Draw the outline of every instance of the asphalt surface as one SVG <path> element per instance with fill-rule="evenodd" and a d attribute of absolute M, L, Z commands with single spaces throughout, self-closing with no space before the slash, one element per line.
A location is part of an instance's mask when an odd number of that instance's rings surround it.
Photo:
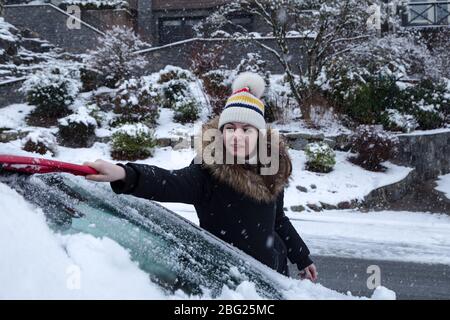
<path fill-rule="evenodd" d="M 405 262 L 373 260 L 318 256 L 311 256 L 318 270 L 318 278 L 317 282 L 329 288 L 345 294 L 350 291 L 352 295 L 361 296 L 371 296 L 374 289 L 369 289 L 367 283 L 368 278 L 374 273 L 367 271 L 369 266 L 374 265 L 378 266 L 380 271 L 380 284 L 385 287 L 395 291 L 398 300 L 411 299 L 450 299 L 450 265 L 438 264 L 425 264 Z M 291 277 L 297 278 L 298 271 L 295 265 L 289 264 Z"/>

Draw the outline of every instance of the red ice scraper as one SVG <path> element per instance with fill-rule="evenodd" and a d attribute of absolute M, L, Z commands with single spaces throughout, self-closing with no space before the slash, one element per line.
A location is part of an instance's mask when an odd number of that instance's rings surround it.
<path fill-rule="evenodd" d="M 94 169 L 88 166 L 79 165 L 70 163 L 34 157 L 17 156 L 11 155 L 4 155 L 0 154 L 0 168 L 4 170 L 20 172 L 32 174 L 35 173 L 46 173 L 63 172 L 81 176 L 85 176 L 91 174 L 97 174 L 98 172 Z"/>

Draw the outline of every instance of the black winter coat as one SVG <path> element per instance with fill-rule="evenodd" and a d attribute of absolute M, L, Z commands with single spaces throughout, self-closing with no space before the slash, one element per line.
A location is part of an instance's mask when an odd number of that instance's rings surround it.
<path fill-rule="evenodd" d="M 180 202 L 194 205 L 200 222 L 200 226 L 223 240 L 233 245 L 282 274 L 289 275 L 287 267 L 287 258 L 301 270 L 311 264 L 310 251 L 293 226 L 283 210 L 284 190 L 287 181 L 283 176 L 283 170 L 288 170 L 287 165 L 288 154 L 281 140 L 279 173 L 273 177 L 269 186 L 264 180 L 247 165 L 205 164 L 196 164 L 193 160 L 189 166 L 176 170 L 168 170 L 152 165 L 129 163 L 122 165 L 126 171 L 126 181 L 115 181 L 110 184 L 115 193 L 131 194 L 138 197 L 164 202 Z M 217 117 L 204 125 L 203 130 L 212 127 L 217 128 Z"/>

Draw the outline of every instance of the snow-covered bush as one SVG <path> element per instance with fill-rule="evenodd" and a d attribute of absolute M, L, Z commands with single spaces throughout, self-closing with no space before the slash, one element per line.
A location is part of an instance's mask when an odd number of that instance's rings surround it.
<path fill-rule="evenodd" d="M 416 120 L 414 116 L 409 114 L 405 114 L 396 109 L 388 108 L 381 114 L 381 122 L 385 128 L 393 131 L 397 131 L 410 132 L 416 129 L 419 125 Z"/>
<path fill-rule="evenodd" d="M 30 124 L 39 125 L 53 124 L 57 118 L 64 116 L 70 113 L 69 107 L 74 100 L 80 89 L 79 73 L 74 71 L 58 67 L 55 67 L 39 71 L 28 78 L 23 84 L 21 91 L 25 93 L 27 97 L 27 101 L 31 104 L 36 106 L 35 110 L 30 114 L 29 121 Z"/>
<path fill-rule="evenodd" d="M 265 111 L 264 115 L 267 122 L 274 122 L 285 123 L 292 119 L 295 115 L 295 110 L 299 111 L 299 107 L 295 100 L 291 91 L 288 84 L 282 76 L 273 80 L 267 88 L 263 98 L 262 98 L 265 104 Z"/>
<path fill-rule="evenodd" d="M 83 92 L 87 92 L 92 91 L 99 87 L 100 84 L 104 82 L 100 73 L 92 68 L 91 68 L 87 66 L 83 66 L 80 70 L 80 78 L 82 85 L 82 90 Z"/>
<path fill-rule="evenodd" d="M 169 65 L 167 66 L 159 72 L 157 83 L 160 84 L 160 88 L 163 107 L 169 108 L 173 108 L 178 101 L 182 101 L 186 97 L 190 95 L 190 82 L 195 80 L 195 76 L 189 71 L 181 68 Z"/>
<path fill-rule="evenodd" d="M 190 71 L 172 66 L 167 66 L 166 68 L 160 71 L 158 81 L 161 94 L 160 96 L 161 100 L 161 105 L 164 107 L 173 109 L 175 111 L 174 120 L 182 123 L 195 121 L 199 117 L 200 109 L 198 103 L 194 97 L 191 88 L 191 82 L 196 80 L 196 78 Z"/>
<path fill-rule="evenodd" d="M 112 136 L 111 158 L 118 160 L 125 160 L 132 161 L 147 158 L 153 154 L 153 149 L 156 145 L 156 141 L 154 137 L 154 131 L 142 124 L 126 124 L 116 130 Z"/>
<path fill-rule="evenodd" d="M 342 91 L 335 93 L 334 100 L 340 109 L 340 111 L 348 116 L 358 124 L 367 124 L 380 123 L 378 118 L 381 112 L 388 108 L 392 108 L 399 109 L 398 105 L 402 103 L 401 98 L 402 94 L 400 89 L 396 84 L 395 78 L 389 77 L 372 77 L 352 90 L 348 87 L 346 92 L 346 88 L 341 88 Z"/>
<path fill-rule="evenodd" d="M 408 131 L 418 128 L 423 130 L 438 128 L 444 124 L 449 108 L 449 100 L 445 84 L 434 79 L 424 79 L 415 84 L 404 85 L 396 80 L 394 76 L 365 76 L 363 80 L 349 77 L 341 78 L 341 82 L 335 85 L 330 99 L 340 112 L 348 117 L 357 124 L 383 124 L 385 129 Z"/>
<path fill-rule="evenodd" d="M 195 76 L 188 70 L 182 69 L 182 68 L 170 65 L 167 65 L 164 69 L 160 70 L 159 75 L 158 83 L 162 84 L 168 82 L 172 80 L 184 79 L 188 81 L 193 81 L 195 80 Z"/>
<path fill-rule="evenodd" d="M 200 114 L 200 109 L 196 100 L 191 97 L 187 97 L 183 99 L 178 101 L 177 101 L 174 108 L 175 112 L 174 117 L 174 121 L 182 123 L 193 122 L 199 118 Z"/>
<path fill-rule="evenodd" d="M 105 35 L 99 39 L 99 45 L 95 51 L 91 51 L 89 55 L 85 58 L 85 63 L 88 67 L 99 71 L 105 83 L 98 84 L 110 87 L 115 87 L 119 81 L 130 78 L 132 74 L 135 70 L 144 68 L 148 62 L 142 55 L 133 54 L 136 51 L 150 46 L 138 38 L 131 28 L 116 26 L 107 31 Z"/>
<path fill-rule="evenodd" d="M 235 69 L 237 74 L 238 73 L 247 72 L 252 72 L 260 74 L 263 78 L 266 77 L 267 79 L 270 74 L 266 72 L 267 61 L 266 63 L 266 61 L 262 59 L 261 55 L 258 53 L 247 53 L 246 57 L 242 59 Z"/>
<path fill-rule="evenodd" d="M 203 86 L 207 95 L 208 95 L 211 108 L 211 116 L 219 115 L 222 111 L 226 100 L 231 93 L 231 80 L 233 72 L 225 69 L 216 69 L 208 72 L 202 75 Z"/>
<path fill-rule="evenodd" d="M 333 168 L 336 162 L 335 158 L 335 154 L 333 150 L 329 145 L 324 142 L 316 142 L 312 143 L 308 143 L 305 147 L 305 153 L 307 160 L 306 165 L 306 169 L 311 171 L 318 172 L 326 173 L 332 171 Z"/>
<path fill-rule="evenodd" d="M 168 108 L 174 108 L 175 104 L 179 101 L 183 100 L 187 96 L 189 95 L 189 82 L 184 79 L 173 79 L 164 83 L 160 86 L 161 94 L 161 102 L 163 107 Z"/>
<path fill-rule="evenodd" d="M 119 116 L 114 120 L 113 125 L 128 123 L 133 123 L 142 122 L 148 125 L 155 125 L 159 115 L 159 91 L 150 83 L 140 78 L 138 79 L 130 79 L 123 82 L 119 87 L 117 91 L 116 96 L 113 101 L 115 106 L 114 111 Z"/>
<path fill-rule="evenodd" d="M 200 80 L 205 73 L 219 68 L 221 63 L 223 59 L 223 53 L 226 46 L 226 42 L 214 42 L 212 43 L 198 42 L 194 43 L 190 53 L 190 58 L 191 64 L 190 69 Z"/>
<path fill-rule="evenodd" d="M 331 60 L 327 65 L 318 84 L 331 102 L 343 114 L 348 116 L 357 123 L 371 124 L 376 123 L 381 123 L 388 129 L 396 130 L 401 129 L 407 131 L 413 129 L 416 121 L 419 129 L 429 129 L 441 126 L 446 112 L 437 109 L 446 109 L 437 106 L 442 103 L 431 103 L 421 97 L 424 92 L 434 91 L 441 101 L 444 96 L 443 90 L 435 90 L 440 84 L 442 75 L 438 61 L 420 38 L 411 33 L 398 33 L 385 36 L 381 38 L 375 37 L 352 48 L 344 55 Z M 416 85 L 417 79 L 422 79 Z M 444 117 L 438 113 L 444 112 Z"/>
<path fill-rule="evenodd" d="M 210 115 L 211 117 L 217 115 L 222 111 L 225 101 L 230 93 L 231 81 L 232 76 L 235 71 L 222 67 L 223 57 L 223 53 L 228 44 L 225 40 L 219 42 L 209 43 L 197 43 L 193 48 L 191 55 L 191 69 L 201 82 L 211 110 Z"/>
<path fill-rule="evenodd" d="M 89 110 L 85 107 L 79 107 L 76 113 L 73 114 L 58 120 L 59 124 L 59 138 L 61 145 L 74 148 L 91 147 L 95 139 L 95 129 L 97 125 L 97 121 L 89 114 Z"/>
<path fill-rule="evenodd" d="M 400 130 L 408 132 L 417 128 L 425 130 L 438 128 L 443 126 L 450 109 L 450 101 L 445 84 L 434 81 L 430 79 L 423 79 L 423 80 L 402 90 L 398 90 L 391 94 L 396 94 L 392 98 L 392 102 L 385 111 L 381 113 L 380 121 L 387 129 L 394 130 Z"/>
<path fill-rule="evenodd" d="M 433 54 L 435 60 L 437 60 L 437 63 L 435 67 L 439 71 L 441 76 L 445 78 L 450 79 L 450 57 L 448 53 L 450 50 L 450 28 L 440 28 L 438 32 L 424 32 L 423 35 L 431 38 L 427 39 L 426 38 L 428 47 L 430 47 Z"/>
<path fill-rule="evenodd" d="M 384 171 L 386 168 L 380 163 L 388 160 L 395 155 L 398 149 L 399 140 L 397 136 L 390 134 L 383 130 L 382 125 L 360 125 L 350 137 L 350 141 L 351 151 L 358 154 L 355 156 L 348 157 L 350 161 L 370 171 Z"/>
<path fill-rule="evenodd" d="M 47 154 L 53 156 L 57 153 L 57 144 L 56 137 L 51 133 L 47 130 L 36 130 L 27 134 L 22 140 L 22 145 L 23 145 L 22 149 L 29 152 L 33 152 L 45 155 Z"/>
<path fill-rule="evenodd" d="M 429 79 L 424 79 L 414 86 L 406 89 L 404 93 L 405 96 L 410 99 L 410 103 L 406 104 L 406 110 L 410 112 L 415 118 L 419 124 L 419 128 L 425 130 L 442 127 L 450 110 L 450 96 L 448 95 L 445 83 L 437 83 Z"/>
<path fill-rule="evenodd" d="M 436 70 L 436 61 L 431 52 L 424 43 L 413 34 L 403 33 L 405 34 L 392 34 L 381 37 L 372 37 L 347 51 L 346 54 L 338 57 L 329 61 L 325 68 L 327 76 L 325 79 L 331 82 L 337 82 L 342 75 L 347 75 L 354 81 L 356 86 L 363 81 L 367 77 L 375 76 L 382 77 L 391 77 L 397 80 L 407 80 L 411 78 L 432 77 L 434 78 L 438 76 L 440 70 Z"/>

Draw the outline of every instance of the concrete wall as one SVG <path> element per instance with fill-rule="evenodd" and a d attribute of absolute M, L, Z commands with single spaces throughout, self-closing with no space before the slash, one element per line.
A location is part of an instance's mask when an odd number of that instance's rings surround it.
<path fill-rule="evenodd" d="M 272 53 L 256 44 L 247 40 L 243 41 L 211 39 L 192 39 L 194 40 L 182 41 L 177 43 L 146 50 L 141 53 L 150 61 L 148 68 L 143 72 L 146 74 L 158 71 L 168 65 L 173 65 L 185 68 L 189 68 L 191 64 L 191 54 L 194 50 L 198 50 L 198 46 L 203 43 L 207 43 L 211 45 L 218 44 L 223 48 L 223 57 L 222 64 L 228 68 L 234 69 L 248 53 L 255 52 L 261 54 L 263 60 L 267 61 L 267 70 L 273 73 L 284 73 L 283 68 Z M 290 38 L 289 42 L 292 52 L 291 51 L 293 62 L 300 64 L 304 69 L 305 65 L 304 56 L 299 48 L 298 43 L 306 40 L 299 38 Z M 259 40 L 269 47 L 276 49 L 277 47 L 274 39 Z"/>
<path fill-rule="evenodd" d="M 81 10 L 81 19 L 88 24 L 104 32 L 111 29 L 114 26 L 126 26 L 130 28 L 134 29 L 134 21 L 131 15 L 127 10 L 119 9 L 106 9 L 102 10 Z"/>
<path fill-rule="evenodd" d="M 61 48 L 73 53 L 80 53 L 84 52 L 88 49 L 94 49 L 97 44 L 97 38 L 103 33 L 93 28 L 86 24 L 81 23 L 79 29 L 70 29 L 67 25 L 69 17 L 65 12 L 54 6 L 49 4 L 41 5 L 11 5 L 5 7 L 5 20 L 20 29 L 29 29 L 39 34 L 40 38 L 47 40 L 51 43 Z"/>

